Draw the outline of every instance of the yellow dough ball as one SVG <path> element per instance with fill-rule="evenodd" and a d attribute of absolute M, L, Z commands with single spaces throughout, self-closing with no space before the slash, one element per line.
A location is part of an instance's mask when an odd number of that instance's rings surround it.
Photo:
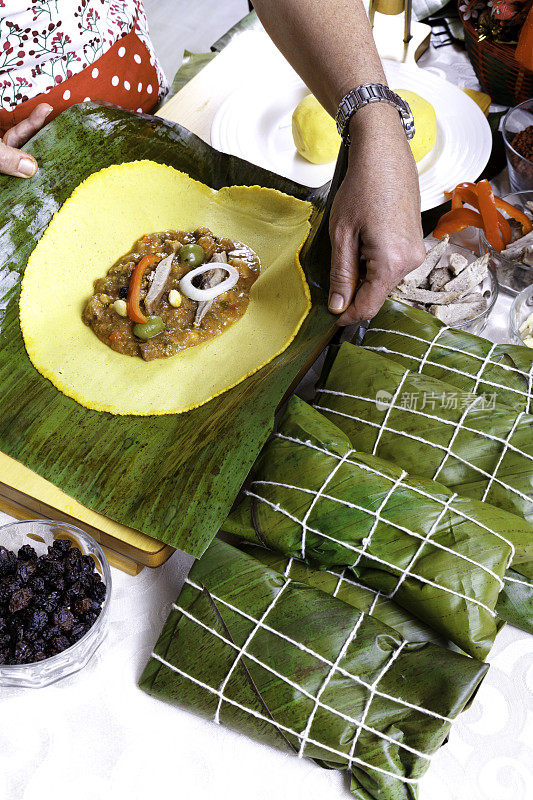
<path fill-rule="evenodd" d="M 435 112 L 433 106 L 426 100 L 412 91 L 396 89 L 396 93 L 402 97 L 409 105 L 413 114 L 415 125 L 415 135 L 409 142 L 415 161 L 418 162 L 431 151 L 436 142 L 437 136 L 437 125 Z"/>
<path fill-rule="evenodd" d="M 339 151 L 341 140 L 336 128 L 335 122 L 313 95 L 309 94 L 301 101 L 293 112 L 292 121 L 292 130 L 295 146 L 302 157 L 315 164 L 324 164 L 336 160 Z"/>

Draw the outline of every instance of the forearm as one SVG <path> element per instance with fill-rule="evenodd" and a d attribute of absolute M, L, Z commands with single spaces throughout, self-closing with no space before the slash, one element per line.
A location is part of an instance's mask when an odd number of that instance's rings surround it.
<path fill-rule="evenodd" d="M 269 35 L 323 106 L 334 116 L 343 96 L 354 87 L 366 83 L 377 82 L 386 83 L 382 66 L 374 43 L 370 25 L 361 0 L 253 0 L 256 11 Z"/>

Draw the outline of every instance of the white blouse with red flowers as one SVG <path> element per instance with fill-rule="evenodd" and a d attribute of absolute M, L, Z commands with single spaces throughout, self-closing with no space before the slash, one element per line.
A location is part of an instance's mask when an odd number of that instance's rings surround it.
<path fill-rule="evenodd" d="M 31 4 L 24 0 L 0 0 L 0 108 L 11 110 L 21 103 L 47 91 L 88 67 L 101 56 L 118 40 L 135 28 L 138 36 L 147 46 L 159 77 L 159 97 L 164 96 L 168 86 L 149 39 L 148 24 L 141 0 L 40 0 Z"/>

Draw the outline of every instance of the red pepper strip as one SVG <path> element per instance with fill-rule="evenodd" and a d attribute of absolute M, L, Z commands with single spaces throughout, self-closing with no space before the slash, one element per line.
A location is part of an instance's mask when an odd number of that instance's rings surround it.
<path fill-rule="evenodd" d="M 452 198 L 452 209 L 462 207 L 463 203 L 467 203 L 479 212 L 479 201 L 476 192 L 476 188 L 474 184 L 463 183 L 458 185 L 452 192 L 444 192 L 447 199 Z M 506 218 L 498 210 L 498 222 L 503 241 L 504 246 L 508 245 L 511 239 L 511 228 Z"/>
<path fill-rule="evenodd" d="M 499 226 L 498 213 L 492 188 L 487 180 L 481 180 L 477 185 L 477 194 L 479 201 L 479 208 L 483 222 L 483 228 L 487 240 L 494 250 L 500 252 L 503 248 L 503 241 Z"/>
<path fill-rule="evenodd" d="M 498 211 L 498 220 L 499 224 L 500 232 L 502 236 L 504 248 L 507 247 L 511 240 L 512 236 L 511 228 L 509 223 L 507 219 Z"/>
<path fill-rule="evenodd" d="M 526 214 L 498 196 L 495 196 L 495 203 L 497 208 L 507 213 L 511 217 L 521 223 L 523 235 L 525 235 L 530 232 L 533 228 L 532 222 Z"/>
<path fill-rule="evenodd" d="M 434 237 L 439 239 L 443 237 L 444 235 L 463 230 L 470 226 L 481 228 L 483 225 L 481 215 L 476 211 L 464 208 L 453 209 L 442 216 L 438 222 L 436 227 L 433 233 Z"/>
<path fill-rule="evenodd" d="M 147 319 L 140 309 L 140 291 L 143 278 L 147 268 L 160 261 L 160 257 L 154 254 L 150 254 L 143 257 L 137 264 L 132 273 L 129 284 L 127 300 L 127 312 L 128 316 L 133 322 L 140 323 L 146 323 Z"/>

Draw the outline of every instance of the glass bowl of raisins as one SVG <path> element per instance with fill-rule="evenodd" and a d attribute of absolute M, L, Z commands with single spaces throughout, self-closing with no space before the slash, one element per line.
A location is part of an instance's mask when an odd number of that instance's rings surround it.
<path fill-rule="evenodd" d="M 34 688 L 46 686 L 83 668 L 96 652 L 107 632 L 111 589 L 111 572 L 106 556 L 97 542 L 85 532 L 70 524 L 45 520 L 31 520 L 11 523 L 0 527 L 0 685 Z"/>

